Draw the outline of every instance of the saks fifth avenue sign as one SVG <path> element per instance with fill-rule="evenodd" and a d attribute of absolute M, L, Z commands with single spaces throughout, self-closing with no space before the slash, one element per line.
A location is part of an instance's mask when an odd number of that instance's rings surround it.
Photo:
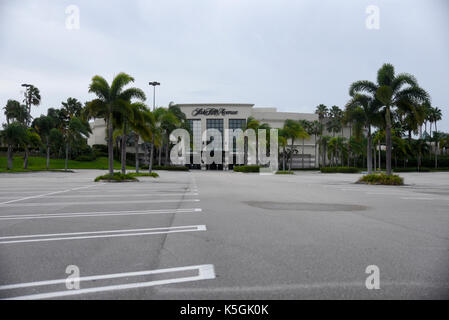
<path fill-rule="evenodd" d="M 230 111 L 225 109 L 227 108 L 197 108 L 192 111 L 191 115 L 195 117 L 196 116 L 200 115 L 205 116 L 220 116 L 233 115 L 237 115 L 239 111 Z"/>

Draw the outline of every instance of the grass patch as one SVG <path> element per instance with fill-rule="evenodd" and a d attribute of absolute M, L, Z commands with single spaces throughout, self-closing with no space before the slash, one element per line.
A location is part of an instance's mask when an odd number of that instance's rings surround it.
<path fill-rule="evenodd" d="M 373 174 L 365 175 L 358 180 L 357 183 L 376 185 L 403 185 L 405 180 L 401 177 L 397 175 L 387 175 L 382 173 L 380 174 Z"/>
<path fill-rule="evenodd" d="M 139 181 L 138 179 L 134 177 L 132 173 L 122 174 L 124 173 L 119 172 L 115 172 L 111 175 L 112 174 L 107 174 L 100 176 L 97 177 L 93 180 L 96 182 L 102 181 L 115 182 L 128 182 Z"/>
<path fill-rule="evenodd" d="M 287 174 L 293 175 L 296 174 L 292 171 L 276 171 L 275 175 L 276 174 L 278 175 Z"/>
<path fill-rule="evenodd" d="M 360 169 L 355 167 L 321 167 L 320 169 L 321 173 L 359 173 L 360 171 Z"/>
<path fill-rule="evenodd" d="M 6 157 L 0 157 L 0 172 L 19 172 L 42 171 L 46 171 L 46 157 L 29 157 L 28 164 L 28 169 L 26 170 L 23 169 L 23 157 L 14 157 L 13 162 L 13 170 L 6 170 L 7 165 L 7 161 Z M 68 160 L 68 169 L 91 169 L 108 170 L 108 157 L 100 157 L 93 161 L 84 161 Z M 65 159 L 50 159 L 49 170 L 60 170 L 65 168 Z M 114 169 L 120 169 L 121 165 L 119 161 L 114 161 Z M 128 169 L 134 169 L 130 166 L 127 166 Z"/>
<path fill-rule="evenodd" d="M 148 173 L 128 173 L 134 177 L 150 177 L 157 178 L 160 176 L 155 172 L 150 173 L 146 172 Z"/>
<path fill-rule="evenodd" d="M 254 165 L 244 165 L 242 166 L 234 166 L 233 168 L 234 172 L 252 173 L 256 173 L 260 172 L 260 166 Z"/>

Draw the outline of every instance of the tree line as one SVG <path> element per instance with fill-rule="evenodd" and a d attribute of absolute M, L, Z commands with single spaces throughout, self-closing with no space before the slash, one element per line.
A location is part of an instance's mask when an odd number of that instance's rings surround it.
<path fill-rule="evenodd" d="M 342 110 L 337 106 L 328 107 L 322 104 L 317 106 L 315 112 L 319 119 L 314 121 L 288 119 L 278 131 L 279 153 L 282 169 L 292 170 L 294 155 L 301 153 L 301 167 L 305 168 L 305 142 L 314 136 L 314 157 L 316 166 L 365 166 L 370 173 L 384 161 L 388 175 L 392 172 L 392 157 L 397 167 L 399 159 L 405 164 L 409 158 L 417 158 L 419 167 L 424 156 L 433 153 L 438 167 L 438 153 L 449 146 L 449 135 L 438 130 L 437 124 L 442 118 L 442 110 L 431 106 L 431 100 L 427 92 L 419 86 L 415 77 L 405 73 L 396 74 L 392 64 L 384 64 L 378 71 L 376 82 L 361 80 L 351 84 L 349 90 L 349 100 Z M 109 83 L 102 77 L 97 75 L 92 78 L 88 91 L 97 97 L 83 104 L 74 98 L 68 98 L 58 109 L 49 108 L 46 115 L 31 119 L 31 108 L 41 104 L 40 90 L 32 85 L 27 86 L 22 102 L 9 99 L 4 109 L 6 120 L 1 135 L 3 144 L 7 146 L 7 168 L 12 170 L 14 149 L 24 149 L 24 169 L 28 168 L 29 149 L 44 149 L 47 157 L 46 165 L 49 169 L 50 154 L 60 157 L 65 154 L 66 165 L 69 157 L 90 149 L 86 140 L 92 132 L 88 121 L 94 119 L 104 119 L 106 126 L 107 151 L 109 174 L 113 174 L 115 149 L 120 154 L 115 156 L 121 161 L 121 172 L 126 173 L 127 146 L 133 146 L 136 171 L 140 169 L 139 152 L 143 151 L 150 173 L 156 160 L 159 164 L 169 164 L 170 144 L 169 136 L 174 129 L 181 128 L 191 131 L 185 115 L 173 102 L 167 108 L 159 107 L 150 110 L 145 104 L 146 96 L 142 89 L 129 86 L 135 79 L 126 73 L 120 73 Z M 258 129 L 270 129 L 269 125 L 250 117 L 242 129 L 254 129 L 256 133 L 256 164 L 258 164 Z M 245 164 L 247 164 L 248 144 L 245 140 Z M 385 144 L 385 152 L 380 146 Z"/>
<path fill-rule="evenodd" d="M 126 87 L 135 80 L 127 73 L 119 73 L 110 84 L 102 77 L 97 75 L 93 77 L 88 90 L 97 97 L 93 100 L 83 103 L 74 98 L 68 98 L 66 102 L 62 102 L 60 108 L 49 108 L 46 115 L 31 119 L 31 108 L 41 105 L 41 96 L 38 88 L 34 86 L 27 87 L 22 103 L 16 100 L 9 100 L 3 109 L 6 117 L 6 121 L 0 134 L 2 143 L 7 146 L 7 169 L 13 169 L 13 153 L 15 149 L 24 151 L 24 159 L 23 168 L 28 169 L 29 149 L 46 149 L 46 167 L 49 168 L 50 154 L 60 157 L 65 154 L 65 168 L 71 155 L 82 154 L 91 148 L 87 145 L 87 139 L 92 132 L 88 121 L 95 119 L 104 119 L 107 129 L 106 136 L 109 173 L 113 174 L 114 162 L 114 143 L 120 152 L 121 172 L 126 173 L 127 153 L 127 146 L 133 143 L 135 152 L 136 171 L 139 171 L 139 143 L 149 161 L 149 172 L 152 171 L 153 161 L 157 152 L 159 166 L 165 153 L 164 163 L 168 163 L 169 147 L 169 133 L 177 128 L 188 128 L 188 122 L 185 116 L 177 106 L 170 104 L 168 108 L 158 107 L 152 111 L 143 103 L 146 99 L 145 93 L 140 89 L 133 87 Z"/>

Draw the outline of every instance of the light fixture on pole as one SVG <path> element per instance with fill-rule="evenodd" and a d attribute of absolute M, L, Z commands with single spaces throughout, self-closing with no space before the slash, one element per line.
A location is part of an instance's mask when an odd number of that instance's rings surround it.
<path fill-rule="evenodd" d="M 160 84 L 159 82 L 153 81 L 154 82 L 149 82 L 149 85 L 152 86 L 153 86 L 153 112 L 155 109 L 155 90 L 156 86 L 159 86 Z"/>

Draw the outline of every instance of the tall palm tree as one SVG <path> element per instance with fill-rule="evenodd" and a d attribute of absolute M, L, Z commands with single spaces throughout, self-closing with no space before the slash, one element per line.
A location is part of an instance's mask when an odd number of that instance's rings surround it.
<path fill-rule="evenodd" d="M 285 171 L 286 163 L 286 147 L 288 142 L 287 141 L 286 135 L 283 129 L 278 129 L 278 144 L 281 149 L 282 147 L 282 170 Z"/>
<path fill-rule="evenodd" d="M 152 122 L 154 118 L 150 110 L 143 104 L 138 104 L 140 105 L 135 105 L 134 112 L 135 110 L 134 121 L 130 122 L 130 126 L 134 134 L 135 159 L 136 173 L 140 172 L 139 171 L 139 140 L 141 136 L 144 141 L 151 141 L 151 132 L 150 128 L 147 124 Z"/>
<path fill-rule="evenodd" d="M 130 83 L 134 82 L 134 78 L 125 73 L 120 73 L 115 77 L 110 86 L 108 83 L 103 77 L 97 75 L 92 78 L 92 81 L 89 87 L 89 92 L 94 94 L 98 97 L 87 104 L 88 113 L 89 117 L 103 118 L 107 125 L 108 152 L 109 174 L 113 175 L 113 129 L 114 131 L 113 124 L 114 114 L 124 113 L 125 111 L 130 112 L 131 107 L 130 105 L 131 99 L 135 98 L 144 101 L 146 97 L 143 91 L 134 87 L 126 89 L 124 88 Z"/>
<path fill-rule="evenodd" d="M 314 136 L 314 152 L 315 164 L 313 165 L 320 167 L 320 158 L 317 154 L 318 141 L 318 137 L 321 137 L 322 135 L 323 129 L 324 127 L 320 121 L 319 121 L 316 120 L 311 123 L 311 134 L 315 135 Z"/>
<path fill-rule="evenodd" d="M 161 163 L 161 154 L 163 139 L 164 130 L 162 126 L 162 121 L 163 123 L 165 117 L 168 110 L 162 107 L 158 107 L 152 112 L 153 116 L 147 123 L 151 132 L 150 154 L 149 165 L 149 171 L 151 174 L 153 165 L 154 151 L 156 148 L 156 146 L 159 151 L 159 166 Z"/>
<path fill-rule="evenodd" d="M 250 129 L 254 130 L 255 134 L 256 142 L 255 148 L 256 158 L 256 165 L 260 164 L 259 163 L 258 146 L 258 129 L 260 128 L 261 124 L 260 122 L 253 117 L 250 116 L 247 120 L 246 124 L 243 129 L 244 132 L 249 129 Z M 247 154 L 249 146 L 248 143 L 248 137 L 245 136 L 245 154 Z M 247 162 L 244 163 L 247 164 Z"/>
<path fill-rule="evenodd" d="M 293 157 L 294 149 L 295 151 L 294 143 L 296 139 L 308 138 L 309 136 L 305 129 L 303 128 L 299 122 L 294 120 L 289 119 L 284 122 L 283 132 L 284 131 L 285 132 L 285 136 L 286 138 L 291 140 L 291 145 L 290 150 L 291 154 L 289 166 L 289 171 L 291 171 L 292 167 Z"/>
<path fill-rule="evenodd" d="M 437 126 L 437 122 L 441 120 L 442 118 L 442 113 L 441 109 L 435 107 L 431 109 L 430 114 L 431 121 L 435 124 L 435 131 L 438 132 Z"/>
<path fill-rule="evenodd" d="M 427 92 L 418 86 L 417 81 L 414 76 L 405 73 L 395 74 L 394 66 L 391 64 L 385 64 L 378 70 L 377 79 L 377 83 L 365 80 L 354 82 L 350 88 L 350 95 L 352 96 L 356 93 L 361 93 L 366 92 L 381 102 L 385 110 L 386 151 L 386 167 L 388 176 L 392 173 L 391 167 L 392 145 L 391 135 L 392 123 L 392 108 L 412 110 L 417 104 L 429 102 L 429 96 Z"/>
<path fill-rule="evenodd" d="M 115 117 L 114 122 L 117 128 L 120 128 L 120 135 L 121 146 L 120 150 L 121 154 L 121 171 L 124 175 L 126 172 L 126 162 L 127 144 L 130 131 L 134 128 L 145 129 L 143 128 L 145 121 L 145 113 L 148 112 L 146 105 L 140 102 L 134 102 L 129 105 L 130 109 L 125 112 L 115 114 L 116 118 Z M 136 150 L 136 161 L 138 161 L 137 148 Z"/>
<path fill-rule="evenodd" d="M 372 138 L 371 129 L 374 124 L 379 122 L 380 115 L 379 110 L 381 106 L 379 102 L 371 97 L 367 95 L 361 94 L 355 94 L 350 101 L 346 104 L 346 113 L 348 118 L 355 122 L 355 127 L 357 128 L 364 127 L 367 131 L 367 165 L 368 173 L 371 174 L 372 172 L 372 166 L 373 162 L 372 157 Z M 356 136 L 362 132 L 356 129 Z"/>
<path fill-rule="evenodd" d="M 41 101 L 41 97 L 40 92 L 38 88 L 30 84 L 24 94 L 24 99 L 23 101 L 26 105 L 28 114 L 31 115 L 31 108 L 33 106 L 37 106 L 39 105 Z M 30 117 L 25 125 L 30 126 L 31 116 Z"/>
<path fill-rule="evenodd" d="M 315 114 L 319 115 L 318 116 L 319 121 L 321 121 L 327 117 L 328 117 L 328 113 L 329 111 L 328 107 L 323 104 L 321 104 L 316 107 Z"/>
<path fill-rule="evenodd" d="M 423 156 L 428 153 L 429 153 L 429 146 L 426 140 L 422 139 L 414 139 L 416 140 L 412 140 L 412 149 L 414 153 L 417 158 L 417 163 L 418 171 L 420 171 Z"/>
<path fill-rule="evenodd" d="M 322 128 L 319 137 L 321 142 L 321 140 L 323 135 L 324 125 L 323 121 L 327 116 L 328 118 L 328 111 L 329 113 L 328 107 L 323 104 L 321 104 L 316 107 L 315 114 L 317 114 L 319 123 L 323 126 Z M 318 165 L 320 165 L 320 161 L 318 161 Z M 321 149 L 320 152 L 321 154 Z"/>
<path fill-rule="evenodd" d="M 299 121 L 301 125 L 304 129 L 307 134 L 302 134 L 302 138 L 301 136 L 302 142 L 302 155 L 301 159 L 302 167 L 303 169 L 305 166 L 304 162 L 305 150 L 305 139 L 309 139 L 312 132 L 312 124 L 310 121 L 306 120 L 299 120 Z"/>
<path fill-rule="evenodd" d="M 37 132 L 41 137 L 42 140 L 45 141 L 46 149 L 46 167 L 47 171 L 49 169 L 50 153 L 50 133 L 53 128 L 54 128 L 54 124 L 52 118 L 48 116 L 41 115 L 40 117 L 34 119 L 32 126 Z"/>
<path fill-rule="evenodd" d="M 28 128 L 30 126 L 31 116 L 31 107 L 33 106 L 37 106 L 40 104 L 41 100 L 40 92 L 38 88 L 32 85 L 27 85 L 27 89 L 24 94 L 24 98 L 23 102 L 24 102 L 27 108 L 27 115 L 25 124 Z M 27 143 L 25 146 L 24 165 L 24 169 L 28 169 L 28 163 L 29 151 Z"/>
<path fill-rule="evenodd" d="M 90 133 L 92 133 L 91 129 L 88 123 L 84 121 L 78 117 L 74 116 L 68 121 L 66 125 L 63 129 L 63 133 L 65 142 L 65 169 L 67 172 L 68 166 L 69 150 L 71 146 L 72 146 L 79 141 L 88 137 Z"/>
<path fill-rule="evenodd" d="M 322 154 L 322 164 L 325 168 L 327 164 L 326 161 L 328 153 L 327 154 L 327 149 L 329 142 L 332 137 L 327 135 L 324 135 L 323 137 L 322 135 L 319 141 L 321 154 Z"/>

